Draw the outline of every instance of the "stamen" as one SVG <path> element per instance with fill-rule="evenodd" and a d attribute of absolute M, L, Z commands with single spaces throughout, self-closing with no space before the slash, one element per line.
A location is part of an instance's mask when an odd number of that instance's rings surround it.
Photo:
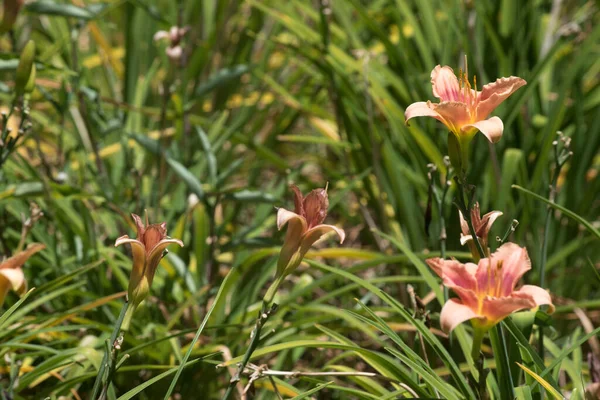
<path fill-rule="evenodd" d="M 497 264 L 497 267 L 494 272 L 495 272 L 496 278 L 496 283 L 495 292 L 497 297 L 501 297 L 501 270 L 503 266 L 503 260 L 499 260 Z"/>

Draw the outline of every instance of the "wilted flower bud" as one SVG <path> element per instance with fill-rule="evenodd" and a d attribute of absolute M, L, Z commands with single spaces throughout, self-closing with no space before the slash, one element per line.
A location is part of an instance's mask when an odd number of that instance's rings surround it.
<path fill-rule="evenodd" d="M 287 224 L 287 232 L 280 253 L 277 266 L 276 280 L 266 293 L 264 301 L 270 303 L 280 282 L 298 266 L 312 245 L 327 233 L 334 232 L 338 235 L 341 243 L 345 238 L 345 231 L 335 226 L 322 224 L 326 216 L 329 203 L 326 189 L 315 189 L 304 198 L 297 186 L 290 186 L 294 193 L 295 213 L 282 208 L 278 208 L 277 219 L 278 230 Z"/>
<path fill-rule="evenodd" d="M 3 0 L 3 8 L 2 21 L 0 24 L 0 34 L 7 32 L 11 29 L 16 21 L 18 14 L 24 3 L 24 0 Z"/>
<path fill-rule="evenodd" d="M 137 307 L 148 295 L 157 268 L 167 247 L 171 244 L 177 244 L 183 247 L 183 242 L 178 239 L 172 239 L 167 237 L 166 223 L 156 224 L 144 224 L 138 215 L 132 214 L 137 227 L 137 239 L 132 239 L 125 235 L 117 239 L 115 246 L 127 243 L 131 245 L 133 256 L 133 265 L 128 288 L 128 299 L 130 304 L 124 319 L 122 327 L 124 331 L 128 330 L 133 313 Z"/>
<path fill-rule="evenodd" d="M 486 253 L 489 253 L 488 244 L 489 244 L 488 237 L 492 226 L 496 219 L 504 214 L 499 211 L 492 211 L 482 216 L 480 214 L 479 204 L 476 202 L 471 210 L 471 219 L 475 233 L 482 247 Z M 472 238 L 468 224 L 461 212 L 459 211 L 460 222 L 462 231 L 460 241 L 462 245 L 468 244 L 471 252 L 475 260 L 479 260 L 479 255 Z"/>
<path fill-rule="evenodd" d="M 327 193 L 325 189 L 315 189 L 307 195 L 303 202 L 303 207 L 304 213 L 309 229 L 322 223 L 326 217 L 329 204 Z"/>

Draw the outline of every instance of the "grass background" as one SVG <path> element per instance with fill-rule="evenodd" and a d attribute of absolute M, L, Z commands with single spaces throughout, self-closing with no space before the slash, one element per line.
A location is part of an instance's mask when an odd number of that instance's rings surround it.
<path fill-rule="evenodd" d="M 131 263 L 128 250 L 112 247 L 117 236 L 134 233 L 130 213 L 148 212 L 151 222 L 167 221 L 170 236 L 184 240 L 185 248 L 172 247 L 157 272 L 151 296 L 137 312 L 121 353 L 131 355 L 117 373 L 108 398 L 162 399 L 201 321 L 213 309 L 189 360 L 208 357 L 184 369 L 173 392 L 179 398 L 219 398 L 231 375 L 215 365 L 244 353 L 261 297 L 273 274 L 282 235 L 276 231 L 274 206 L 292 207 L 288 184 L 294 182 L 306 191 L 329 182 L 330 210 L 328 221 L 346 229 L 347 241 L 339 248 L 329 241 L 308 254 L 310 261 L 284 282 L 277 301 L 281 306 L 263 332 L 267 332 L 256 361 L 277 370 L 377 372 L 378 377 L 297 377 L 274 380 L 285 399 L 318 388 L 312 397 L 378 399 L 414 392 L 422 397 L 469 398 L 475 394 L 468 387 L 470 333 L 466 324 L 452 341 L 411 317 L 408 283 L 426 300 L 433 328 L 438 328 L 439 302 L 428 294 L 439 286 L 422 260 L 440 252 L 438 211 L 425 232 L 429 163 L 438 167 L 437 181 L 445 172 L 446 132 L 436 120 L 418 119 L 405 126 L 403 111 L 411 102 L 432 99 L 429 72 L 438 64 L 462 67 L 465 54 L 479 85 L 513 74 L 529 82 L 494 112 L 504 120 L 504 137 L 493 147 L 480 134 L 474 140 L 469 181 L 476 185 L 482 211 L 503 210 L 490 237 L 503 236 L 514 218 L 521 223 L 510 240 L 527 247 L 534 266 L 524 281 L 539 285 L 543 240 L 548 248 L 544 286 L 552 292 L 557 309 L 545 339 L 547 378 L 560 390 L 580 396 L 591 381 L 586 355 L 599 349 L 597 337 L 580 341 L 600 323 L 598 228 L 600 181 L 600 15 L 593 1 L 442 0 L 310 1 L 127 1 L 27 2 L 12 32 L 0 37 L 0 100 L 4 110 L 11 106 L 15 65 L 21 48 L 30 37 L 37 43 L 37 81 L 30 103 L 32 128 L 0 171 L 0 253 L 10 255 L 19 242 L 22 218 L 33 201 L 45 212 L 27 239 L 48 246 L 23 267 L 33 291 L 26 300 L 0 318 L 1 383 L 7 398 L 87 398 L 127 287 Z M 547 205 L 511 187 L 514 183 L 547 198 L 554 165 L 553 142 L 559 129 L 570 139 L 573 156 L 559 175 L 556 202 L 593 225 L 590 230 L 561 210 L 552 212 L 545 231 Z M 182 44 L 184 65 L 175 65 L 165 56 L 165 43 L 152 42 L 154 33 L 176 25 L 191 27 Z M 458 241 L 460 229 L 451 189 L 445 203 L 449 255 L 469 259 Z M 526 338 L 509 332 L 514 357 L 539 375 L 545 370 Z M 511 364 L 517 397 L 541 396 L 530 375 Z M 255 382 L 256 398 L 273 398 L 273 384 L 266 378 Z M 486 389 L 493 398 L 500 398 L 502 384 L 490 373 Z M 418 350 L 421 339 L 427 344 L 428 360 Z M 13 294 L 5 304 L 5 311 L 18 300 Z M 489 367 L 496 365 L 488 351 Z"/>

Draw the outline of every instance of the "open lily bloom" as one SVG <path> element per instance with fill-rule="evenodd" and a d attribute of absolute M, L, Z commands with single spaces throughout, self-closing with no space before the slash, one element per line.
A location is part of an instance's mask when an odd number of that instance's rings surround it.
<path fill-rule="evenodd" d="M 144 224 L 138 215 L 132 214 L 137 227 L 137 239 L 131 239 L 126 235 L 122 236 L 116 240 L 115 246 L 127 243 L 131 245 L 133 257 L 133 265 L 129 283 L 128 294 L 129 300 L 135 306 L 130 309 L 135 308 L 147 295 L 157 268 L 163 256 L 163 253 L 170 244 L 177 244 L 183 248 L 183 242 L 178 239 L 172 239 L 167 237 L 166 223 L 156 224 Z"/>
<path fill-rule="evenodd" d="M 290 186 L 294 193 L 295 208 L 294 212 L 279 207 L 277 215 L 277 224 L 279 231 L 287 224 L 287 231 L 278 262 L 277 275 L 283 277 L 292 272 L 300 263 L 306 253 L 314 243 L 327 233 L 336 232 L 342 244 L 345 238 L 345 232 L 337 226 L 322 224 L 326 217 L 329 204 L 326 189 L 315 189 L 304 198 L 297 186 Z"/>
<path fill-rule="evenodd" d="M 486 253 L 489 253 L 488 246 L 489 241 L 488 240 L 489 232 L 495 220 L 503 214 L 501 211 L 492 211 L 482 216 L 480 214 L 479 204 L 476 202 L 471 211 L 471 219 L 477 237 L 482 247 Z M 461 245 L 468 244 L 475 259 L 479 259 L 479 255 L 474 245 L 467 221 L 464 218 L 463 214 L 459 211 L 461 230 L 462 231 L 460 239 Z"/>
<path fill-rule="evenodd" d="M 503 124 L 501 119 L 495 116 L 488 119 L 493 110 L 518 89 L 527 83 L 521 78 L 512 76 L 498 79 L 494 82 L 483 86 L 482 90 L 472 89 L 466 72 L 461 73 L 458 78 L 450 67 L 437 65 L 431 73 L 431 81 L 434 96 L 440 99 L 440 103 L 424 102 L 417 102 L 410 105 L 405 112 L 405 120 L 423 116 L 435 118 L 440 121 L 463 143 L 470 140 L 479 130 L 487 137 L 489 141 L 495 143 L 499 141 L 503 133 Z"/>
<path fill-rule="evenodd" d="M 441 312 L 441 326 L 444 331 L 448 332 L 464 321 L 471 320 L 474 327 L 484 331 L 495 325 L 512 313 L 519 310 L 530 309 L 540 305 L 546 304 L 550 306 L 550 313 L 554 310 L 551 298 L 548 292 L 540 287 L 531 285 L 525 285 L 515 291 L 516 285 L 525 272 L 531 269 L 531 264 L 526 249 L 512 243 L 506 243 L 488 258 L 482 258 L 477 265 L 472 263 L 463 264 L 455 260 L 446 260 L 439 258 L 426 259 L 427 264 L 442 278 L 444 285 L 455 292 L 458 296 L 447 301 Z"/>
<path fill-rule="evenodd" d="M 27 290 L 27 283 L 23 272 L 21 268 L 24 263 L 34 254 L 42 250 L 46 247 L 44 244 L 36 243 L 30 243 L 25 250 L 21 251 L 1 262 L 0 263 L 0 305 L 1 307 L 6 296 L 11 289 L 21 295 Z"/>

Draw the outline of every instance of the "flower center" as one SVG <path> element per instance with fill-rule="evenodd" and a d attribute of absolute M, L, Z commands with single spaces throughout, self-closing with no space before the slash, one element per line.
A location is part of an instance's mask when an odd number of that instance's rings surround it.
<path fill-rule="evenodd" d="M 474 84 L 473 82 L 474 90 L 469 81 L 468 76 L 468 72 L 461 69 L 459 71 L 459 97 L 462 102 L 466 104 L 471 114 L 472 120 L 476 120 L 476 112 L 478 100 L 477 91 L 476 76 L 474 76 Z"/>
<path fill-rule="evenodd" d="M 503 260 L 499 260 L 495 266 L 493 264 L 491 258 L 488 258 L 489 264 L 487 269 L 487 273 L 486 280 L 483 287 L 479 287 L 478 296 L 478 308 L 480 313 L 482 312 L 484 299 L 489 296 L 495 298 L 502 297 L 502 274 Z"/>

